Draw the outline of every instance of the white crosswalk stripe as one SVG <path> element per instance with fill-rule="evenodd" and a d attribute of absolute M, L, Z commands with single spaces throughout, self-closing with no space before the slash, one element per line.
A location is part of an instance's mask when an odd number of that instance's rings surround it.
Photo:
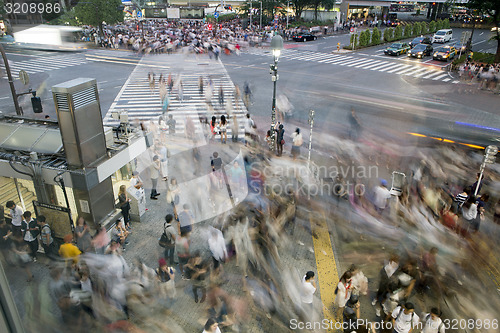
<path fill-rule="evenodd" d="M 83 54 L 64 54 L 66 55 L 38 56 L 28 60 L 16 61 L 9 60 L 9 64 L 11 71 L 13 77 L 17 79 L 20 70 L 24 70 L 29 74 L 33 74 L 52 70 L 56 70 L 88 63 Z M 3 62 L 0 67 L 4 78 L 7 78 Z"/>
<path fill-rule="evenodd" d="M 185 130 L 185 125 L 188 117 L 192 120 L 195 126 L 195 130 L 198 134 L 203 133 L 202 125 L 199 121 L 199 117 L 205 117 L 209 120 L 213 115 L 219 120 L 221 115 L 225 115 L 228 121 L 227 134 L 231 137 L 233 120 L 232 115 L 228 116 L 227 104 L 229 104 L 229 109 L 236 117 L 238 125 L 238 134 L 241 138 L 244 133 L 243 126 L 247 110 L 241 98 L 236 101 L 234 97 L 235 87 L 223 66 L 218 62 L 207 62 L 204 67 L 205 74 L 200 76 L 204 78 L 204 92 L 210 89 L 208 83 L 211 78 L 212 84 L 212 90 L 211 107 L 207 105 L 205 95 L 200 95 L 199 88 L 200 66 L 194 63 L 191 67 L 185 66 L 180 74 L 172 73 L 172 79 L 178 83 L 179 75 L 182 82 L 182 99 L 179 95 L 179 85 L 176 83 L 169 96 L 169 104 L 168 111 L 163 111 L 163 104 L 160 99 L 159 86 L 159 75 L 162 74 L 167 82 L 169 73 L 162 68 L 146 67 L 138 65 L 131 74 L 112 104 L 104 119 L 104 126 L 118 126 L 120 121 L 110 118 L 113 111 L 127 111 L 129 123 L 140 121 L 146 124 L 150 121 L 157 123 L 160 116 L 167 120 L 168 115 L 172 115 L 176 122 L 176 134 L 183 134 Z M 151 91 L 149 85 L 148 72 L 155 72 L 155 89 Z M 164 65 L 165 55 L 159 55 L 155 58 L 149 57 L 148 63 L 155 59 L 159 66 Z M 219 90 L 221 86 L 223 90 L 225 106 L 219 105 Z"/>
<path fill-rule="evenodd" d="M 292 49 L 286 49 L 282 51 L 281 59 L 291 61 L 308 61 L 317 62 L 323 64 L 327 64 L 357 68 L 399 75 L 411 76 L 416 78 L 425 79 L 440 80 L 447 83 L 453 79 L 446 80 L 447 75 L 442 75 L 443 71 L 438 71 L 427 66 L 418 64 L 402 64 L 388 61 L 378 60 L 371 58 L 367 58 L 367 54 L 360 57 L 357 53 L 338 54 Z M 271 51 L 264 49 L 249 49 L 245 52 L 248 54 L 271 57 Z"/>

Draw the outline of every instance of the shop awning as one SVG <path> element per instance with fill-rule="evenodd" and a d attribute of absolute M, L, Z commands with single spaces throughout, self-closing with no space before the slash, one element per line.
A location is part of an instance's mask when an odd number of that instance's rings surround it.
<path fill-rule="evenodd" d="M 43 127 L 38 125 L 19 123 L 0 123 L 0 148 L 7 150 L 30 152 L 36 152 L 42 154 L 55 154 L 60 152 L 63 147 L 62 139 L 59 129 Z"/>

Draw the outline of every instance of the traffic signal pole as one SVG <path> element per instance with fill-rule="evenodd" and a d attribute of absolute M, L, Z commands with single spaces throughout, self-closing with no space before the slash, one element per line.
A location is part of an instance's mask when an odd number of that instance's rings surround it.
<path fill-rule="evenodd" d="M 11 92 L 13 99 L 16 112 L 17 115 L 21 116 L 23 115 L 23 111 L 19 104 L 18 100 L 18 96 L 16 92 L 12 75 L 6 54 L 4 49 L 2 45 L 0 43 L 0 52 L 2 56 L 4 63 L 6 72 L 8 77 L 8 81 L 10 86 Z"/>

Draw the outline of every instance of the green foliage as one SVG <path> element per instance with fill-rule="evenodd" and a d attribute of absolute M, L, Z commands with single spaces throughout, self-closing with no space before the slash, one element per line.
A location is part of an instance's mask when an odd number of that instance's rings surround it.
<path fill-rule="evenodd" d="M 394 38 L 394 28 L 386 28 L 384 31 L 384 41 L 389 42 L 391 42 Z"/>
<path fill-rule="evenodd" d="M 443 24 L 442 28 L 445 29 L 449 29 L 450 27 L 450 22 L 448 18 L 444 20 L 443 19 Z"/>
<path fill-rule="evenodd" d="M 359 45 L 362 47 L 366 47 L 366 46 L 370 45 L 370 41 L 371 37 L 370 30 L 366 30 L 360 33 Z"/>
<path fill-rule="evenodd" d="M 421 22 L 421 34 L 427 34 L 429 31 L 429 27 L 427 22 Z"/>
<path fill-rule="evenodd" d="M 381 35 L 380 30 L 376 27 L 375 27 L 372 32 L 371 38 L 371 42 L 373 45 L 377 45 L 381 43 Z"/>
<path fill-rule="evenodd" d="M 441 20 L 437 20 L 436 23 L 436 30 L 440 30 L 443 29 L 443 21 Z"/>
<path fill-rule="evenodd" d="M 77 20 L 75 13 L 75 9 L 73 7 L 72 9 L 57 17 L 47 22 L 48 24 L 55 25 L 64 25 L 77 26 L 81 24 L 82 23 Z"/>
<path fill-rule="evenodd" d="M 473 61 L 480 63 L 490 64 L 494 64 L 495 62 L 495 54 L 487 53 L 474 52 L 472 58 Z M 460 64 L 465 62 L 467 59 L 467 54 L 463 54 L 460 58 L 457 58 L 452 62 L 454 66 L 460 65 Z"/>
<path fill-rule="evenodd" d="M 417 36 L 421 34 L 422 34 L 422 23 L 420 22 L 416 22 L 413 26 L 413 36 Z"/>
<path fill-rule="evenodd" d="M 401 39 L 403 35 L 403 29 L 402 25 L 398 25 L 398 27 L 397 25 L 394 31 L 394 39 L 397 40 Z"/>
<path fill-rule="evenodd" d="M 109 24 L 114 24 L 123 21 L 124 16 L 123 11 L 119 9 L 121 2 L 120 0 L 86 0 L 85 3 L 79 3 L 75 8 L 75 14 L 79 21 L 81 21 L 83 24 L 95 26 L 101 26 L 103 21 Z"/>
<path fill-rule="evenodd" d="M 411 37 L 412 36 L 413 26 L 412 24 L 407 24 L 404 28 L 404 37 L 407 38 Z"/>
<path fill-rule="evenodd" d="M 436 23 L 435 21 L 431 21 L 429 24 L 429 33 L 432 33 L 438 30 L 436 28 Z"/>

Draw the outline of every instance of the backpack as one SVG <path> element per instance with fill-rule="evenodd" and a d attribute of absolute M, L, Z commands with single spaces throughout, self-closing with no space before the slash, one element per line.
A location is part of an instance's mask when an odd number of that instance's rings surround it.
<path fill-rule="evenodd" d="M 53 229 L 51 228 L 49 224 L 44 225 L 41 229 L 41 232 L 43 232 L 44 228 L 47 228 L 45 227 L 49 228 L 51 236 L 51 237 L 53 240 L 54 242 L 55 238 L 55 233 Z"/>
<path fill-rule="evenodd" d="M 167 247 L 171 247 L 175 245 L 175 242 L 172 236 L 168 236 L 166 232 L 166 228 L 171 227 L 171 225 L 168 225 L 164 226 L 164 231 L 161 236 L 159 240 L 159 244 L 160 246 L 165 248 Z"/>

